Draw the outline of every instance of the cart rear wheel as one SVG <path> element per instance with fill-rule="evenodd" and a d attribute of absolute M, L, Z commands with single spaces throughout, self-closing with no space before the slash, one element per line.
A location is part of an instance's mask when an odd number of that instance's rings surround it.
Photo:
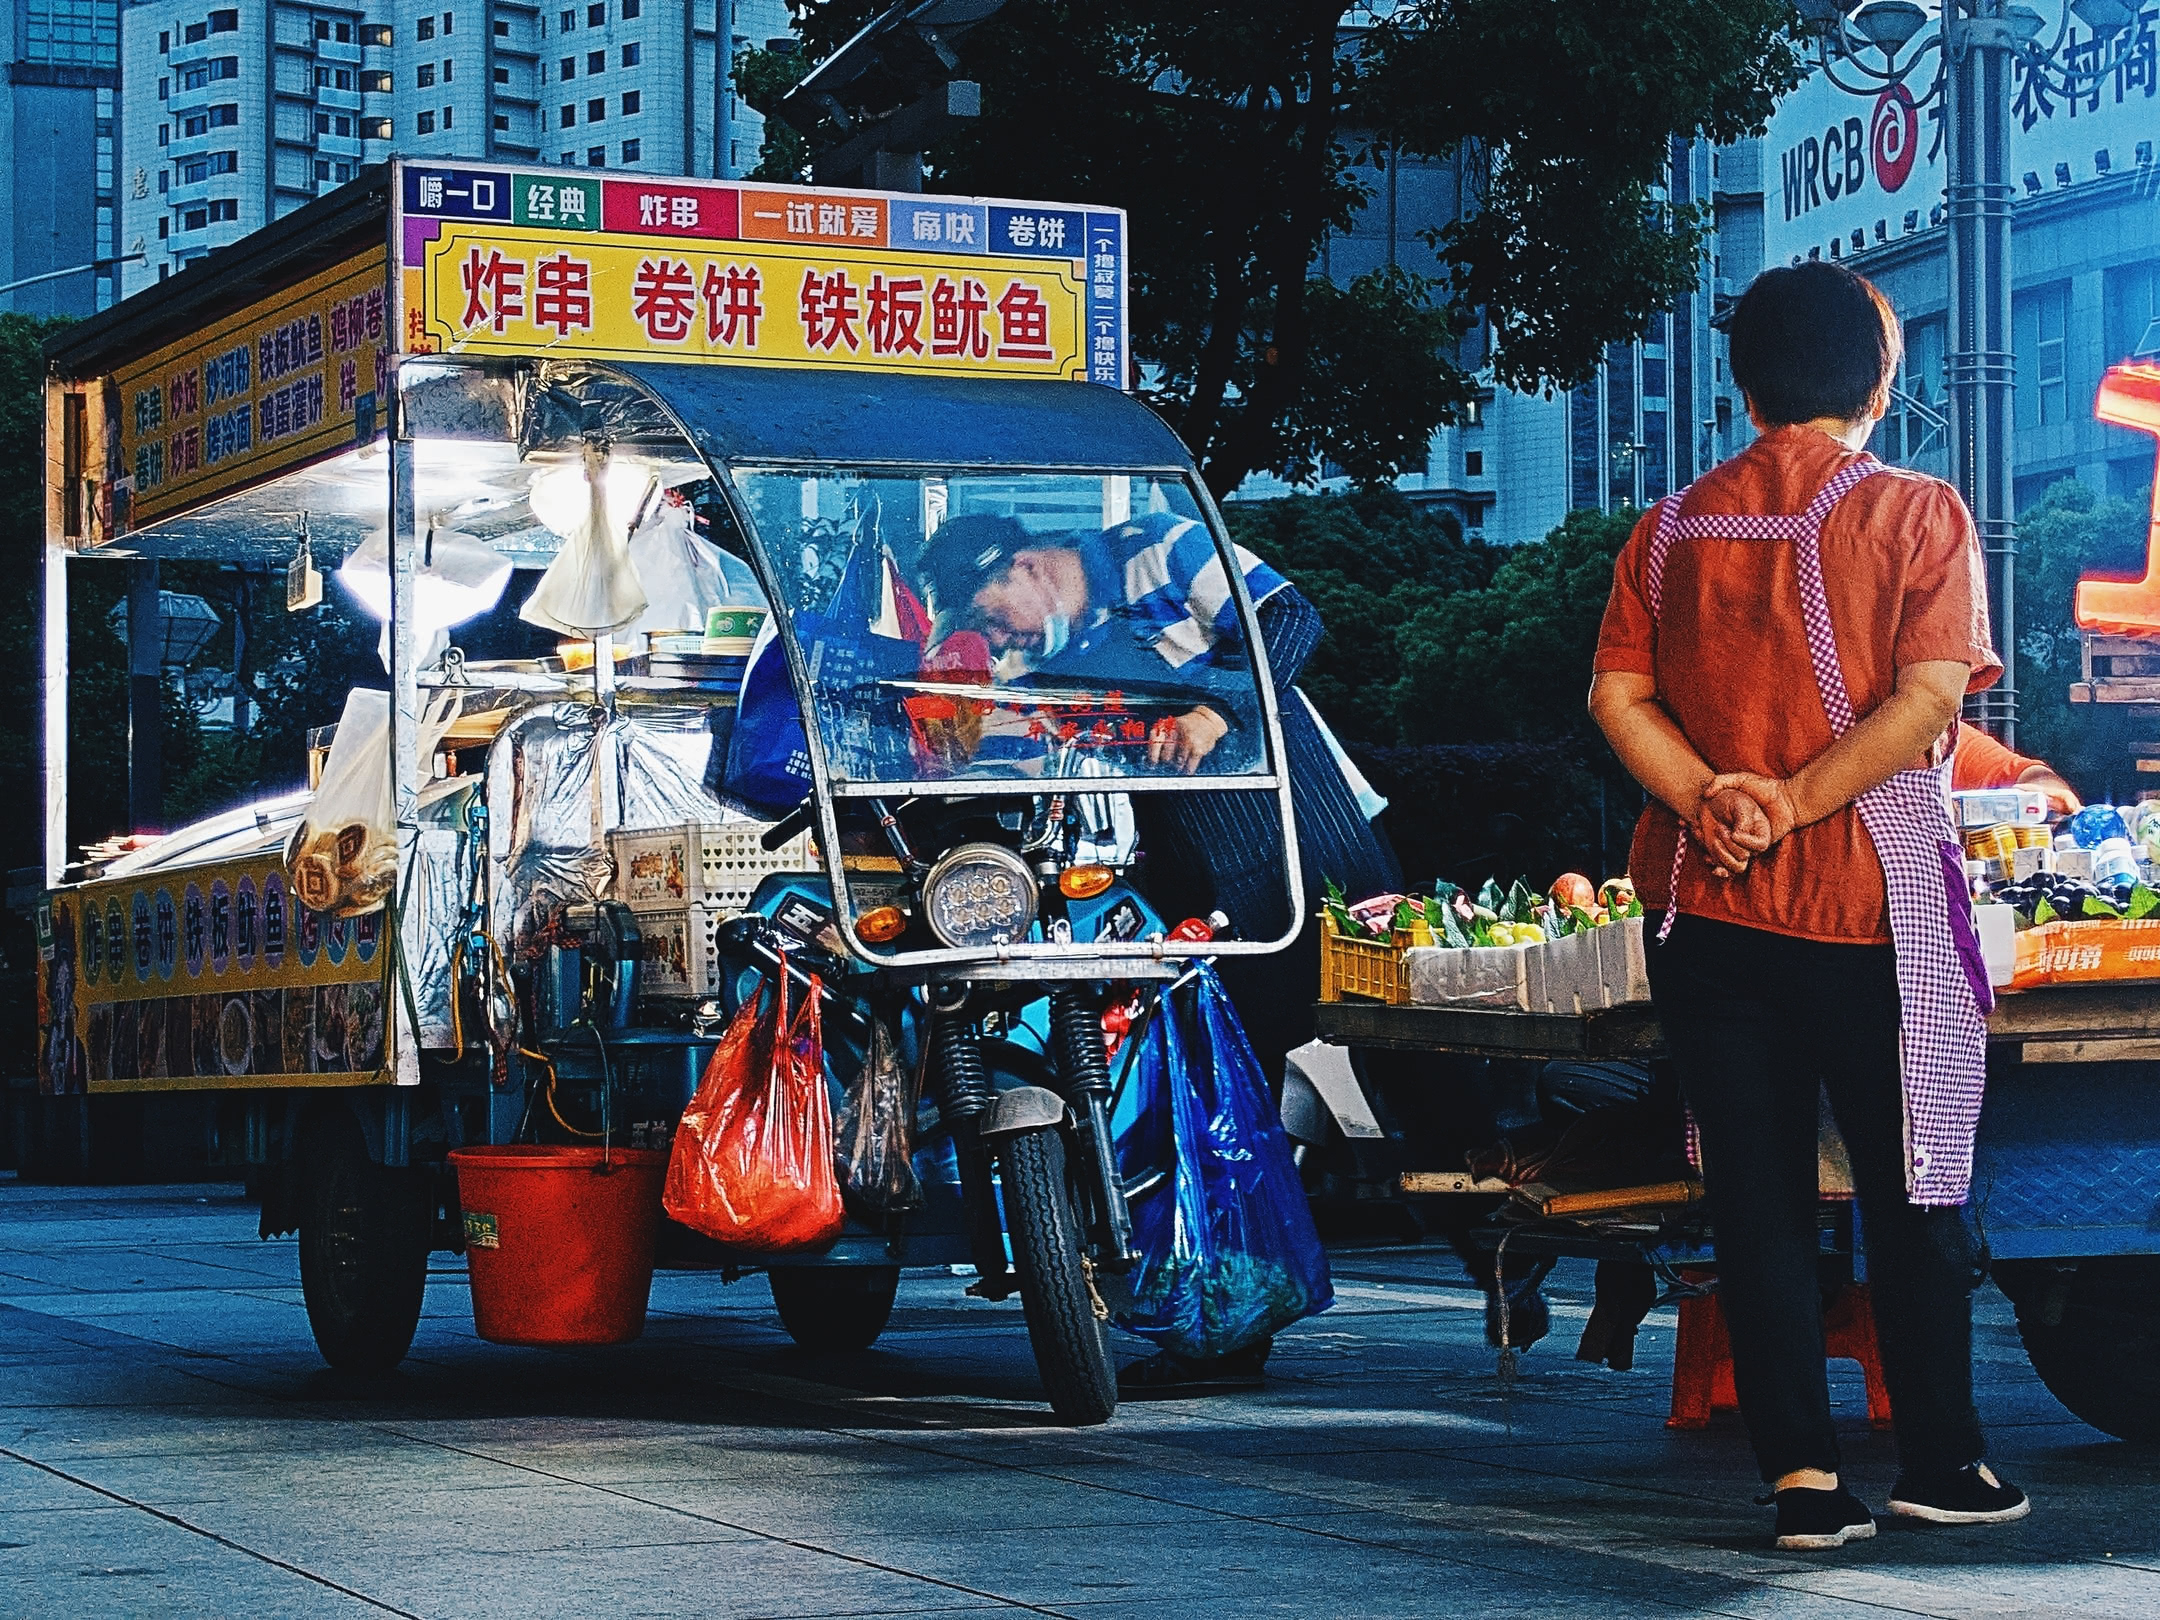
<path fill-rule="evenodd" d="M 2065 1262 L 2038 1261 L 1996 1262 L 1992 1274 L 2016 1307 L 2019 1331 L 2036 1373 L 2066 1409 L 2091 1426 L 2122 1439 L 2160 1444 L 2160 1256 L 2117 1256 Z"/>
<path fill-rule="evenodd" d="M 383 1372 L 395 1367 L 410 1347 L 422 1306 L 431 1233 L 429 1187 L 422 1171 L 386 1168 L 370 1161 L 358 1121 L 342 1108 L 326 1110 L 311 1121 L 302 1143 L 299 1248 L 302 1288 L 310 1324 L 322 1355 L 331 1366 L 351 1372 Z"/>
<path fill-rule="evenodd" d="M 1107 1422 L 1117 1406 L 1117 1390 L 1104 1319 L 1098 1316 L 1085 1267 L 1062 1138 L 1055 1128 L 1019 1132 L 998 1145 L 1006 1221 L 1031 1344 L 1055 1416 L 1066 1425 L 1089 1426 Z"/>
<path fill-rule="evenodd" d="M 813 1353 L 843 1353 L 867 1349 L 884 1330 L 894 1304 L 901 1269 L 895 1266 L 774 1266 L 768 1272 L 774 1300 L 784 1327 L 800 1348 Z"/>

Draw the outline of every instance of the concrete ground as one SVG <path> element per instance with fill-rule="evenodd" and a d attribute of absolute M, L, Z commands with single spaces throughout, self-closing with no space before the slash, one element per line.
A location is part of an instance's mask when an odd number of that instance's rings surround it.
<path fill-rule="evenodd" d="M 1700 1434 L 1664 1430 L 1673 1317 L 1652 1317 L 1637 1372 L 1619 1375 L 1569 1359 L 1586 1306 L 1587 1270 L 1558 1274 L 1554 1331 L 1504 1389 L 1457 1267 L 1438 1250 L 1354 1251 L 1336 1257 L 1337 1307 L 1282 1336 L 1264 1394 L 1126 1405 L 1108 1428 L 1074 1432 L 1045 1425 L 1018 1307 L 976 1303 L 945 1273 L 910 1273 L 890 1331 L 871 1353 L 815 1361 L 779 1332 L 764 1282 L 662 1275 L 645 1339 L 622 1349 L 561 1354 L 491 1347 L 473 1337 L 462 1267 L 441 1255 L 414 1355 L 388 1384 L 357 1388 L 322 1370 L 307 1332 L 292 1242 L 257 1242 L 254 1213 L 231 1187 L 56 1189 L 0 1185 L 0 1616 L 865 1616 L 1009 1611 L 1082 1617 L 1332 1616 L 2149 1617 L 2160 1613 L 2160 1455 L 2118 1444 L 2068 1418 L 2030 1373 L 1999 1295 L 1983 1296 L 1981 1399 L 2000 1466 L 2036 1495 L 2031 1519 L 1993 1532 L 1898 1528 L 1833 1555 L 1772 1554 L 1743 1436 L 1730 1416 Z M 1895 1470 L 1889 1439 L 1870 1432 L 1855 1369 L 1834 1382 L 1851 1478 L 1879 1506 Z"/>

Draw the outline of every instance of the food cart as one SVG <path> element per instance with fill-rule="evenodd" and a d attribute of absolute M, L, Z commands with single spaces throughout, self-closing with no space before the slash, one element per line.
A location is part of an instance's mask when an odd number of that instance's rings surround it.
<path fill-rule="evenodd" d="M 906 796 L 959 745 L 993 797 L 1047 786 L 1057 834 L 1149 736 L 1138 691 L 1084 724 L 1027 717 L 987 671 L 926 688 L 904 629 L 905 669 L 803 630 L 804 601 L 865 597 L 871 625 L 923 616 L 893 560 L 965 511 L 1063 533 L 1158 517 L 1221 547 L 1221 523 L 1169 430 L 1127 394 L 1125 218 L 1107 209 L 397 160 L 64 334 L 48 348 L 48 528 L 43 599 L 47 881 L 40 990 L 43 1086 L 51 1092 L 215 1092 L 238 1114 L 220 1140 L 262 1189 L 262 1232 L 299 1232 L 302 1280 L 318 1344 L 336 1365 L 391 1366 L 411 1341 L 429 1250 L 495 1242 L 492 1216 L 461 1210 L 445 1157 L 463 1146 L 571 1136 L 664 1147 L 730 1007 L 726 922 L 765 887 L 773 922 L 790 927 L 787 875 L 816 868 L 829 911 L 805 926 L 848 971 L 891 970 L 902 1001 L 955 979 L 1169 981 L 1183 956 L 1274 949 L 1273 940 L 1198 945 L 1114 904 L 1110 852 L 1066 893 L 1103 896 L 1087 962 L 1070 963 L 1080 907 L 1051 934 L 966 938 L 964 881 L 924 937 L 913 863 L 847 833 L 874 810 L 898 849 Z M 301 612 L 335 556 L 345 585 L 382 619 L 387 695 L 355 692 L 316 766 L 320 783 L 84 865 L 66 848 L 68 575 L 125 555 L 278 565 Z M 620 548 L 670 499 L 756 572 L 739 605 L 624 632 L 609 596 L 626 588 Z M 775 664 L 816 789 L 793 814 L 731 815 L 719 802 L 736 721 L 775 629 Z M 849 1226 L 814 1263 L 884 1272 L 850 1319 L 874 1338 L 900 1265 L 982 1260 L 981 1237 L 933 1187 L 921 1217 Z M 1286 794 L 1271 690 L 1258 653 L 1209 688 L 1241 727 L 1198 784 Z M 465 661 L 445 640 L 514 566 L 539 578 L 523 617 L 571 630 L 557 657 Z M 831 664 L 845 653 L 918 729 L 835 709 Z M 800 1292 L 789 1330 L 815 1338 L 847 1301 Z M 1063 1105 L 1016 1125 L 985 1097 L 982 1136 L 1073 1122 Z M 1105 1314 L 1085 1253 L 1069 1269 L 1092 1334 Z M 1216 606 L 1220 624 L 1250 630 L 1252 605 L 1234 578 Z M 1009 1037 L 1035 985 L 1006 991 L 986 1017 Z M 686 1244 L 677 1258 L 738 1271 L 761 1261 Z M 1061 886 L 1038 839 L 1018 879 Z M 1106 1153 L 1098 1100 L 1080 1102 L 1080 1135 Z M 979 812 L 1017 845 L 1024 809 Z M 1162 771 L 1117 792 L 1180 787 Z M 993 899 L 1016 879 L 970 878 Z"/>

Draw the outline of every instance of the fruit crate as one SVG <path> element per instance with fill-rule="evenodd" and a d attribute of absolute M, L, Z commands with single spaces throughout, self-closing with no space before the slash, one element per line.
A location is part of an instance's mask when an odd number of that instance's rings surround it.
<path fill-rule="evenodd" d="M 761 841 L 770 823 L 744 821 L 724 823 L 693 823 L 609 834 L 615 873 L 612 896 L 638 911 L 703 907 L 723 919 L 746 908 L 759 884 L 771 873 L 817 871 L 808 830 L 773 851 L 764 850 Z"/>
<path fill-rule="evenodd" d="M 720 973 L 715 934 L 726 916 L 715 908 L 697 903 L 641 909 L 637 918 L 641 933 L 637 994 L 640 1000 L 695 1001 L 717 998 L 721 994 Z"/>
<path fill-rule="evenodd" d="M 1341 936 L 1332 918 L 1323 916 L 1321 999 L 1331 1003 L 1355 998 L 1395 1005 L 1408 1005 L 1410 997 L 1403 951 L 1395 941 L 1376 941 Z"/>

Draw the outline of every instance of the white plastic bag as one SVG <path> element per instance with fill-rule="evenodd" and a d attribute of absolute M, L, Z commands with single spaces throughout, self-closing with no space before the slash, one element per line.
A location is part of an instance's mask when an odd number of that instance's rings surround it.
<path fill-rule="evenodd" d="M 528 497 L 534 514 L 548 529 L 564 537 L 564 544 L 519 612 L 524 620 L 575 638 L 585 639 L 629 627 L 647 610 L 647 596 L 632 565 L 627 545 L 629 528 L 655 492 L 653 476 L 643 468 L 612 458 L 604 448 L 587 445 L 579 458 L 537 467 L 532 476 Z"/>
<path fill-rule="evenodd" d="M 641 634 L 674 630 L 702 634 L 712 607 L 766 604 L 749 566 L 695 533 L 689 508 L 669 502 L 661 504 L 627 543 L 630 559 L 649 604 L 632 629 Z"/>
<path fill-rule="evenodd" d="M 395 886 L 397 850 L 392 794 L 393 763 L 390 751 L 390 694 L 376 689 L 350 690 L 311 806 L 286 850 L 285 865 L 294 896 L 313 911 L 350 917 L 379 908 Z"/>

